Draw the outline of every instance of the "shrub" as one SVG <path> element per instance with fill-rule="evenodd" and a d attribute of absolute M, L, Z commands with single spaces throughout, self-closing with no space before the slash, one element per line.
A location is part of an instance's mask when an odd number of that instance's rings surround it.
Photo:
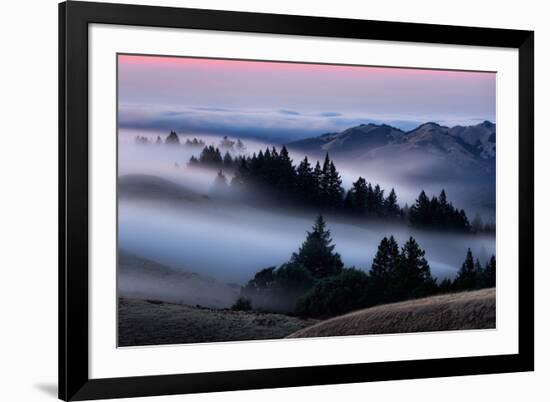
<path fill-rule="evenodd" d="M 252 309 L 251 301 L 250 300 L 243 297 L 239 297 L 235 303 L 233 305 L 231 309 L 235 311 L 248 311 Z"/>
<path fill-rule="evenodd" d="M 315 278 L 303 265 L 294 263 L 287 263 L 282 265 L 277 269 L 274 267 L 267 268 L 260 271 L 255 275 L 254 279 L 250 280 L 242 290 L 241 296 L 252 301 L 256 309 L 267 311 L 288 312 L 294 311 L 297 299 L 313 287 L 315 283 Z"/>
<path fill-rule="evenodd" d="M 352 268 L 345 269 L 338 275 L 326 278 L 318 282 L 314 288 L 297 301 L 296 311 L 299 315 L 313 317 L 328 317 L 342 314 L 365 307 L 367 305 L 368 287 L 368 275 L 362 271 Z"/>
<path fill-rule="evenodd" d="M 315 278 L 312 275 L 303 265 L 294 263 L 285 263 L 276 272 L 274 284 L 277 291 L 292 295 L 299 295 L 303 294 L 314 286 L 315 282 Z"/>

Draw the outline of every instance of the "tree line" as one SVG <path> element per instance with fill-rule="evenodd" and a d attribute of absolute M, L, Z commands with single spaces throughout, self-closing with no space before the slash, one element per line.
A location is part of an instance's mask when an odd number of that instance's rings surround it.
<path fill-rule="evenodd" d="M 419 227 L 442 228 L 440 229 L 451 228 L 461 231 L 467 232 L 471 232 L 471 226 L 464 210 L 455 208 L 452 203 L 447 201 L 446 193 L 443 189 L 438 197 L 433 196 L 430 200 L 423 189 L 415 203 L 409 210 L 408 214 L 411 225 Z"/>
<path fill-rule="evenodd" d="M 212 145 L 204 147 L 199 156 L 200 157 L 191 156 L 188 165 L 194 167 L 205 167 L 217 169 L 221 171 L 228 171 L 232 172 L 238 165 L 239 161 L 238 157 L 233 158 L 227 150 L 223 156 L 219 148 Z"/>
<path fill-rule="evenodd" d="M 143 145 L 151 144 L 154 142 L 157 144 L 178 145 L 182 144 L 178 134 L 175 131 L 171 130 L 164 140 L 161 136 L 156 136 L 156 142 L 145 136 L 137 135 L 134 139 L 136 144 Z M 225 135 L 219 143 L 219 147 L 223 149 L 231 150 L 235 149 L 241 152 L 243 152 L 247 149 L 241 139 L 233 140 L 230 139 Z M 187 138 L 183 144 L 188 147 L 199 148 L 205 147 L 205 141 L 199 138 L 193 137 L 193 139 Z"/>
<path fill-rule="evenodd" d="M 229 186 L 236 189 L 257 188 L 269 191 L 274 198 L 288 202 L 296 203 L 319 210 L 340 212 L 358 217 L 408 221 L 413 226 L 421 228 L 432 228 L 465 232 L 474 231 L 464 210 L 456 208 L 448 202 L 444 188 L 438 197 L 429 198 L 423 189 L 410 209 L 406 204 L 403 208 L 399 205 L 396 191 L 392 188 L 388 193 L 378 184 L 372 184 L 360 176 L 349 190 L 344 189 L 340 173 L 327 152 L 322 164 L 318 161 L 313 165 L 306 156 L 298 165 L 294 165 L 285 146 L 278 152 L 275 147 L 267 148 L 249 156 L 232 156 L 228 151 L 223 155 L 218 147 L 212 145 L 204 147 L 198 158 L 192 155 L 189 166 L 203 166 L 220 170 L 222 176 L 224 171 L 234 172 Z M 484 226 L 480 217 L 476 216 L 477 232 L 494 230 L 494 226 Z"/>
<path fill-rule="evenodd" d="M 495 286 L 496 274 L 496 260 L 494 255 L 483 267 L 479 260 L 475 260 L 469 248 L 465 260 L 455 279 L 445 279 L 439 283 L 432 275 L 424 251 L 412 236 L 400 247 L 393 236 L 383 238 L 368 272 L 353 268 L 345 268 L 340 256 L 334 249 L 330 233 L 322 214 L 316 220 L 311 231 L 307 232 L 306 239 L 297 252 L 293 253 L 290 260 L 279 267 L 269 267 L 258 272 L 242 289 L 241 296 L 235 305 L 235 309 L 245 309 L 281 310 L 311 317 L 326 317 L 343 314 L 351 311 L 376 305 L 428 296 L 442 293 L 477 289 Z"/>
<path fill-rule="evenodd" d="M 198 148 L 203 147 L 205 146 L 205 142 L 201 139 L 197 139 L 195 136 L 192 140 L 188 138 L 186 139 L 185 144 L 188 147 L 193 147 Z"/>

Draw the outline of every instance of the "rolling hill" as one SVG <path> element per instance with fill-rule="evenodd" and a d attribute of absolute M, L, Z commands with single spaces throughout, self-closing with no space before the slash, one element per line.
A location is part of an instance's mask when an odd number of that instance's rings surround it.
<path fill-rule="evenodd" d="M 179 201 L 198 202 L 207 200 L 208 197 L 193 191 L 171 181 L 157 176 L 142 174 L 130 174 L 118 177 L 117 189 L 119 198 L 126 199 L 130 199 L 134 198 L 141 199 L 175 201 Z"/>
<path fill-rule="evenodd" d="M 322 337 L 352 335 L 388 334 L 495 328 L 496 323 L 495 288 L 437 296 L 378 306 L 354 312 L 323 321 L 315 319 L 295 317 L 282 314 L 251 311 L 234 311 L 227 309 L 211 308 L 163 302 L 157 299 L 145 299 L 125 296 L 119 299 L 118 322 L 118 346 L 130 346 L 235 341 L 269 339 Z"/>
<path fill-rule="evenodd" d="M 189 304 L 220 308 L 230 307 L 236 300 L 240 290 L 239 286 L 226 284 L 206 276 L 187 271 L 177 270 L 159 263 L 144 258 L 138 257 L 124 250 L 119 250 L 118 257 L 118 296 L 142 299 L 150 299 L 172 303 Z"/>
<path fill-rule="evenodd" d="M 291 334 L 287 338 L 296 338 L 378 334 L 425 332 L 476 329 L 490 329 L 496 327 L 496 295 L 495 288 L 435 296 L 373 307 L 353 312 L 324 321 Z"/>

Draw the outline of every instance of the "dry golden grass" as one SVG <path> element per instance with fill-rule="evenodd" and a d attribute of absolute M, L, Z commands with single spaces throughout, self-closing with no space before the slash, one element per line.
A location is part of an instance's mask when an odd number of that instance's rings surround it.
<path fill-rule="evenodd" d="M 377 334 L 427 332 L 437 331 L 496 328 L 496 294 L 494 288 L 442 295 L 373 307 L 353 312 L 327 320 L 306 328 L 297 331 L 286 337 L 293 338 Z"/>

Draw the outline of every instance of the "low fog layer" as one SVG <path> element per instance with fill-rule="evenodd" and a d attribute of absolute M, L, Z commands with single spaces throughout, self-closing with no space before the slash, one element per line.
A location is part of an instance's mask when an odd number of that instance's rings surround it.
<path fill-rule="evenodd" d="M 179 272 L 156 262 L 137 257 L 123 249 L 119 249 L 118 258 L 118 296 L 125 297 L 146 299 L 182 304 L 199 305 L 207 307 L 222 308 L 231 306 L 237 298 L 240 290 L 238 286 L 230 286 L 205 276 L 184 272 Z"/>
<path fill-rule="evenodd" d="M 494 222 L 495 216 L 494 190 L 481 183 L 455 181 L 436 176 L 439 171 L 433 160 L 425 158 L 405 157 L 393 158 L 386 157 L 373 160 L 355 160 L 351 161 L 336 154 L 333 158 L 341 175 L 344 188 L 349 189 L 354 181 L 360 176 L 373 183 L 378 183 L 387 193 L 394 187 L 401 206 L 412 205 L 422 189 L 430 196 L 437 195 L 444 188 L 448 197 L 457 207 L 465 210 L 471 220 L 478 212 L 486 222 Z M 187 166 L 191 156 L 198 157 L 203 149 L 183 146 L 176 147 L 155 145 L 158 135 L 163 139 L 169 134 L 165 132 L 128 129 L 122 129 L 119 133 L 119 176 L 130 174 L 149 174 L 169 179 L 186 187 L 202 193 L 208 192 L 215 177 L 212 171 L 191 168 Z M 243 139 L 246 148 L 243 152 L 233 149 L 229 151 L 232 156 L 243 155 L 251 156 L 255 152 L 274 146 L 279 150 L 281 145 L 249 139 Z M 181 143 L 194 138 L 202 139 L 206 145 L 218 146 L 223 136 L 212 134 L 196 134 L 188 133 L 179 135 Z M 306 156 L 304 153 L 290 150 L 289 154 L 296 165 Z M 135 136 L 143 136 L 152 142 L 149 146 L 135 146 Z M 322 158 L 307 156 L 313 165 L 316 160 Z M 230 180 L 231 175 L 224 171 Z M 221 148 L 222 155 L 226 150 Z M 234 140 L 238 137 L 230 137 Z"/>
<path fill-rule="evenodd" d="M 244 283 L 262 268 L 279 265 L 289 260 L 293 252 L 298 250 L 313 222 L 314 216 L 300 216 L 286 215 L 248 207 L 230 206 L 214 202 L 192 203 L 176 206 L 163 202 L 122 200 L 119 204 L 119 246 L 136 254 L 187 272 L 194 272 L 211 276 L 227 282 Z M 336 246 L 335 251 L 340 253 L 346 266 L 354 266 L 361 269 L 369 269 L 380 240 L 385 236 L 394 235 L 401 245 L 412 235 L 426 251 L 426 255 L 434 275 L 440 278 L 454 276 L 463 261 L 468 247 L 472 249 L 474 255 L 484 262 L 495 252 L 494 236 L 447 234 L 417 231 L 405 226 L 393 226 L 371 223 L 361 227 L 334 221 L 328 217 L 327 222 Z"/>
<path fill-rule="evenodd" d="M 183 288 L 175 284 L 173 277 L 144 277 L 141 273 L 134 275 L 119 269 L 119 289 L 124 295 L 215 306 L 219 303 L 212 298 L 212 294 L 217 292 L 204 277 L 210 277 L 219 282 L 243 285 L 261 269 L 286 263 L 303 242 L 317 214 L 246 206 L 231 200 L 217 198 L 211 191 L 217 171 L 186 166 L 189 159 L 200 154 L 201 147 L 172 146 L 154 143 L 158 134 L 164 139 L 168 133 L 121 130 L 119 138 L 119 241 L 119 250 L 125 250 L 134 255 L 151 260 L 181 272 L 198 274 L 191 282 L 181 279 Z M 463 262 L 468 247 L 483 264 L 495 251 L 495 237 L 491 235 L 455 234 L 415 230 L 405 224 L 395 225 L 371 222 L 356 224 L 329 215 L 325 218 L 338 252 L 346 266 L 369 270 L 380 240 L 385 236 L 395 236 L 400 246 L 412 235 L 424 250 L 434 276 L 440 279 L 454 276 Z M 373 183 L 380 183 L 388 192 L 393 186 L 398 194 L 400 204 L 412 203 L 422 188 L 426 189 L 429 195 L 440 191 L 440 181 L 422 186 L 415 182 L 399 180 L 398 167 L 387 165 L 347 165 L 345 161 L 336 162 L 346 189 L 361 175 Z M 469 205 L 461 205 L 460 187 L 449 184 L 446 188 L 449 199 L 473 217 L 473 213 L 480 211 Z M 232 155 L 243 154 L 249 155 L 272 144 L 244 140 L 246 151 L 231 150 Z M 188 135 L 180 136 L 181 142 L 196 137 L 203 140 L 206 145 L 218 145 L 222 137 L 213 135 Z M 224 294 L 220 305 L 228 306 L 235 296 L 235 287 L 222 287 Z M 135 135 L 145 135 L 152 143 L 145 145 L 135 145 Z M 148 177 L 149 183 L 155 184 L 145 192 L 139 185 L 140 177 Z M 163 187 L 166 180 L 181 186 L 177 189 Z M 303 154 L 290 153 L 295 162 L 303 158 Z M 186 289 L 184 299 L 179 299 L 182 289 Z M 189 286 L 196 287 L 200 291 L 193 291 Z M 224 172 L 231 179 L 230 172 Z"/>

